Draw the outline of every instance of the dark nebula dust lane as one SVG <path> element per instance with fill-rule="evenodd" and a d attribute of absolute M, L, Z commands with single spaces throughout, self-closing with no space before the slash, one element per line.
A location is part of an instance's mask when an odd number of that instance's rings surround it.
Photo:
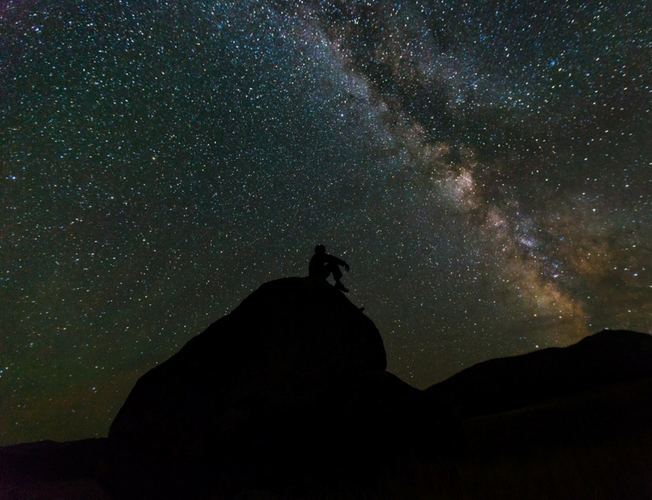
<path fill-rule="evenodd" d="M 606 327 L 652 332 L 652 29 L 649 6 L 637 1 L 368 1 L 356 0 L 108 2 L 11 0 L 0 5 L 0 90 L 2 197 L 0 324 L 0 445 L 46 439 L 70 440 L 103 435 L 138 377 L 170 356 L 264 282 L 287 276 L 304 276 L 316 243 L 352 264 L 344 279 L 351 300 L 364 308 L 383 334 L 391 373 L 422 389 L 482 360 L 570 344 Z"/>

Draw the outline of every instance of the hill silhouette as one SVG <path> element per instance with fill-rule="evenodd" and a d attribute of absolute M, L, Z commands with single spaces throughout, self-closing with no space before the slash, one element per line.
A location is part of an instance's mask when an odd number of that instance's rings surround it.
<path fill-rule="evenodd" d="M 0 498 L 82 499 L 314 499 L 343 498 L 413 499 L 526 498 L 652 498 L 649 465 L 652 461 L 652 337 L 631 331 L 603 331 L 567 348 L 555 348 L 481 363 L 421 392 L 386 371 L 386 354 L 380 333 L 372 321 L 335 288 L 320 278 L 287 278 L 264 284 L 231 312 L 191 340 L 176 354 L 141 377 L 113 422 L 108 438 L 66 443 L 44 442 L 0 448 Z"/>
<path fill-rule="evenodd" d="M 489 360 L 475 365 L 425 390 L 430 394 L 450 402 L 457 406 L 464 418 L 507 411 L 578 393 L 598 387 L 639 378 L 652 376 L 652 335 L 620 330 L 604 330 L 565 348 L 549 348 L 517 356 Z"/>

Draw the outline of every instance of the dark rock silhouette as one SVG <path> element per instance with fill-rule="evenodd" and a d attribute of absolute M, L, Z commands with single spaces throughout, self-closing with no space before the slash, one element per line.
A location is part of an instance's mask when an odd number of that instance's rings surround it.
<path fill-rule="evenodd" d="M 594 388 L 638 378 L 652 376 L 652 335 L 620 330 L 605 330 L 564 348 L 549 348 L 518 356 L 495 359 L 477 364 L 425 390 L 430 394 L 456 405 L 464 418 L 507 411 L 578 393 Z"/>
<path fill-rule="evenodd" d="M 118 498 L 190 498 L 207 496 L 226 498 L 246 489 L 282 493 L 283 485 L 332 480 L 357 482 L 377 475 L 400 456 L 424 460 L 448 451 L 461 441 L 460 429 L 449 407 L 386 372 L 386 356 L 382 340 L 374 323 L 324 280 L 311 278 L 288 278 L 264 284 L 233 311 L 186 344 L 176 355 L 141 377 L 111 426 L 109 437 L 110 450 L 103 485 Z"/>
<path fill-rule="evenodd" d="M 0 499 L 212 499 L 289 500 L 344 498 L 410 499 L 527 498 L 652 498 L 649 465 L 652 461 L 652 388 L 650 335 L 606 330 L 571 346 L 481 363 L 424 392 L 415 389 L 385 371 L 385 353 L 377 328 L 339 292 L 322 280 L 295 278 L 265 284 L 230 314 L 188 343 L 179 353 L 141 378 L 114 422 L 109 438 L 64 443 L 42 442 L 0 448 Z M 469 416 L 461 423 L 439 397 L 450 398 Z"/>

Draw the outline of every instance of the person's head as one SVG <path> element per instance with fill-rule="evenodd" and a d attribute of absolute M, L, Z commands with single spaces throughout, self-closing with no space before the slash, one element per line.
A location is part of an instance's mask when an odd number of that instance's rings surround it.
<path fill-rule="evenodd" d="M 317 245 L 315 248 L 315 253 L 320 254 L 327 252 L 324 245 Z"/>

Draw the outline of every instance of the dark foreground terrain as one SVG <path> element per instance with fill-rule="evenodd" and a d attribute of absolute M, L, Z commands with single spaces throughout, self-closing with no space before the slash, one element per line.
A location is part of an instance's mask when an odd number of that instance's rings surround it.
<path fill-rule="evenodd" d="M 62 443 L 48 441 L 0 448 L 0 499 L 116 499 L 278 499 L 647 499 L 652 498 L 652 336 L 631 332 L 603 331 L 573 346 L 484 362 L 422 392 L 385 371 L 385 352 L 378 331 L 366 316 L 326 283 L 296 278 L 265 284 L 237 308 L 187 344 L 179 353 L 141 378 L 115 420 L 108 438 Z"/>
<path fill-rule="evenodd" d="M 343 491 L 333 494 L 333 484 L 315 492 L 314 498 L 461 499 L 647 499 L 652 498 L 652 378 L 646 378 L 588 391 L 578 396 L 499 414 L 467 419 L 463 423 L 467 441 L 466 448 L 456 462 L 456 470 L 452 475 L 446 464 L 413 462 L 412 466 L 397 470 L 395 477 L 386 477 L 366 495 L 360 491 Z M 0 499 L 49 499 L 53 500 L 110 499 L 97 480 L 100 472 L 99 458 L 106 444 L 106 439 L 66 443 L 45 442 L 0 448 Z M 237 498 L 277 498 L 270 494 L 257 496 L 252 493 Z M 301 495 L 295 497 L 285 492 L 285 498 L 308 498 Z"/>

